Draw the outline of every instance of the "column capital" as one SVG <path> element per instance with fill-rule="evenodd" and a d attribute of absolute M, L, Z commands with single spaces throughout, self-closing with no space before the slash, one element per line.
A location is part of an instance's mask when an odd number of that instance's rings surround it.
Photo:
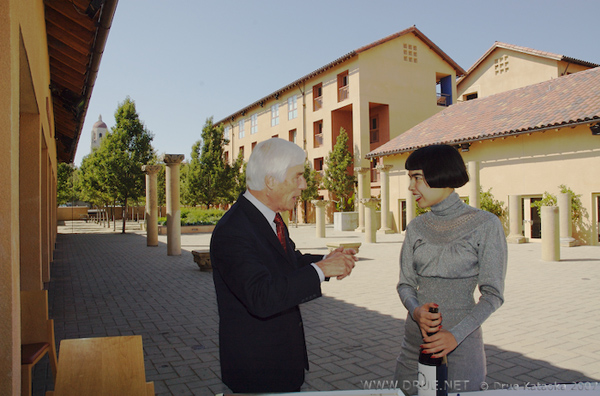
<path fill-rule="evenodd" d="M 375 168 L 381 172 L 388 172 L 392 167 L 393 169 L 393 165 L 389 165 L 379 164 Z"/>
<path fill-rule="evenodd" d="M 155 174 L 159 172 L 161 170 L 162 166 L 158 165 L 143 165 L 141 168 L 144 173 L 149 174 Z"/>
<path fill-rule="evenodd" d="M 362 174 L 366 174 L 370 169 L 367 167 L 356 167 L 355 166 L 354 171 Z"/>
<path fill-rule="evenodd" d="M 360 202 L 365 205 L 365 206 L 370 208 L 374 208 L 379 204 L 380 200 L 381 199 L 375 198 L 362 198 L 364 199 L 360 199 Z"/>
<path fill-rule="evenodd" d="M 328 205 L 329 203 L 329 201 L 325 200 L 311 200 L 311 203 L 316 207 L 324 207 Z"/>
<path fill-rule="evenodd" d="M 164 154 L 161 159 L 163 161 L 168 165 L 177 164 L 181 163 L 184 159 L 185 158 L 184 154 Z"/>

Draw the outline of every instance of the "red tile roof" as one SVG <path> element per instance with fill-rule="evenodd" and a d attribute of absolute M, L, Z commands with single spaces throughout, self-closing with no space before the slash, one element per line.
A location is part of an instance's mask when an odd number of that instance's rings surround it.
<path fill-rule="evenodd" d="M 367 158 L 380 157 L 414 150 L 417 148 L 433 144 L 457 144 L 540 131 L 548 129 L 591 123 L 600 121 L 600 68 L 595 68 L 544 82 L 474 100 L 459 103 L 452 105 L 367 154 Z"/>

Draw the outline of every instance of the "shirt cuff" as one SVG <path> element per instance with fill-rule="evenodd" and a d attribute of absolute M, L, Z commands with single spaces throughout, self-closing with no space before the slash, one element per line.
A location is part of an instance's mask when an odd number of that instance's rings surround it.
<path fill-rule="evenodd" d="M 319 277 L 321 283 L 325 281 L 325 277 L 323 272 L 320 267 L 318 267 L 315 263 L 311 263 L 311 264 L 316 271 Z"/>

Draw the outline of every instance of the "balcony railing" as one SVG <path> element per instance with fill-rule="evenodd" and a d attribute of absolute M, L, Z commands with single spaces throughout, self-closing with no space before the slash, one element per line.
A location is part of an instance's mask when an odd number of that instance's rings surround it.
<path fill-rule="evenodd" d="M 323 104 L 323 99 L 321 95 L 320 97 L 318 97 L 314 98 L 314 102 L 313 107 L 314 105 L 314 111 L 316 111 L 322 108 Z"/>
<path fill-rule="evenodd" d="M 349 87 L 350 86 L 346 85 L 339 88 L 339 100 L 340 102 L 345 100 L 348 99 L 349 95 Z"/>
<path fill-rule="evenodd" d="M 321 133 L 314 135 L 314 146 L 315 148 L 319 147 L 323 145 L 323 134 Z"/>
<path fill-rule="evenodd" d="M 450 105 L 451 94 L 440 93 L 437 93 L 437 105 L 446 107 Z"/>

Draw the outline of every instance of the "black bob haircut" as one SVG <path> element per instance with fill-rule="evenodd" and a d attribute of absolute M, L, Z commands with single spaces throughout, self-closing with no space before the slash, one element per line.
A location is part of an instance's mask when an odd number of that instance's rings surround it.
<path fill-rule="evenodd" d="M 458 188 L 463 186 L 470 180 L 463 160 L 459 152 L 451 146 L 445 145 L 432 145 L 418 149 L 411 154 L 406 161 L 405 166 L 406 170 L 422 170 L 426 183 L 432 188 Z"/>

